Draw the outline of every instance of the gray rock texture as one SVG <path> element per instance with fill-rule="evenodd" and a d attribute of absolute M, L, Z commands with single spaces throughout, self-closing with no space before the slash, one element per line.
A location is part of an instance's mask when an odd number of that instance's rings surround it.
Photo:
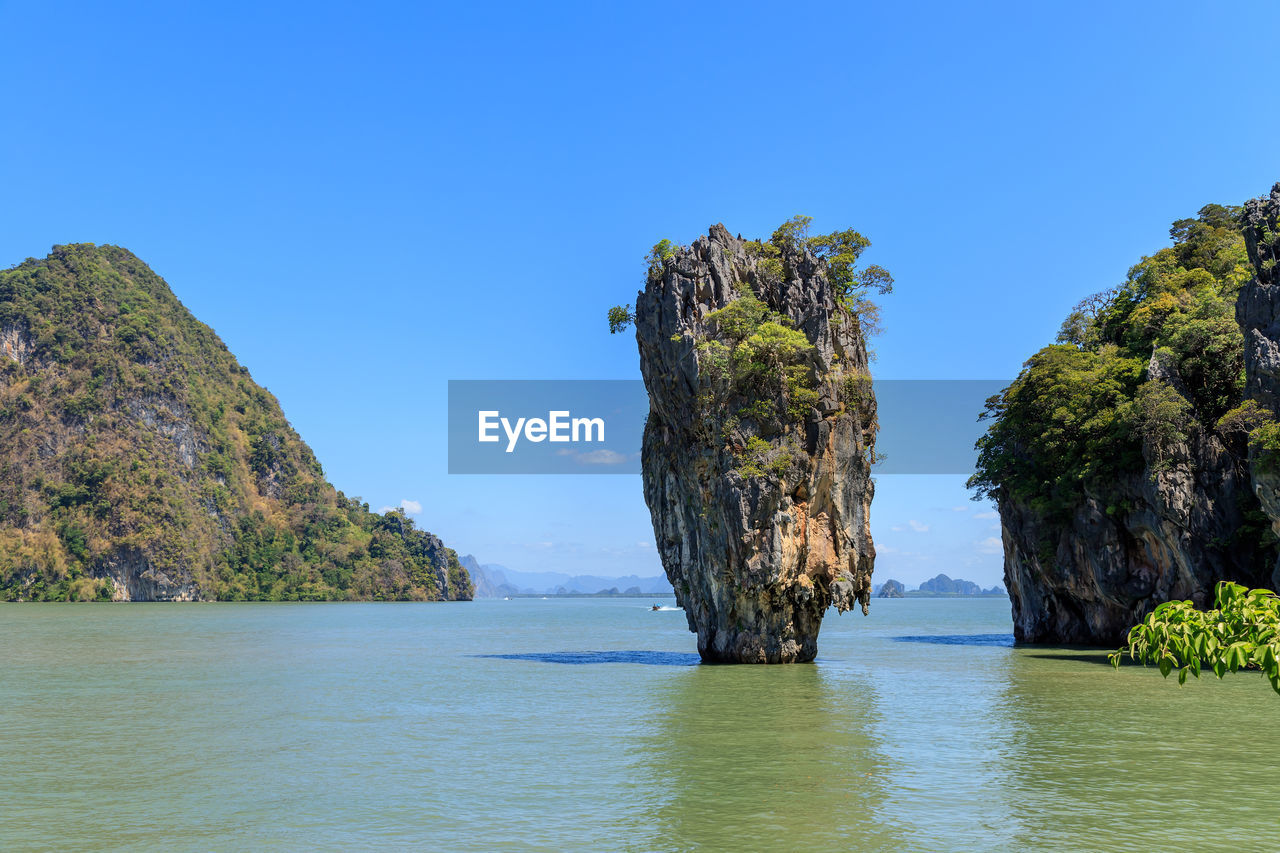
<path fill-rule="evenodd" d="M 1280 263 L 1280 236 L 1277 232 L 1280 218 L 1280 183 L 1276 183 L 1269 195 L 1246 202 L 1243 216 L 1245 242 L 1256 276 L 1242 288 L 1236 307 L 1236 315 L 1244 335 L 1245 397 L 1255 400 L 1263 410 L 1280 418 Z M 1275 535 L 1280 538 L 1280 473 L 1259 462 L 1255 455 L 1251 467 L 1254 491 Z M 1280 560 L 1274 566 L 1269 585 L 1274 590 L 1280 583 Z"/>
<path fill-rule="evenodd" d="M 1116 645 L 1123 641 L 1128 629 L 1163 601 L 1192 599 L 1199 607 L 1211 603 L 1216 582 L 1227 577 L 1255 587 L 1270 576 L 1265 561 L 1255 552 L 1252 542 L 1231 535 L 1248 522 L 1246 514 L 1257 506 L 1250 499 L 1250 482 L 1244 443 L 1229 452 L 1217 436 L 1202 434 L 1192 443 L 1182 446 L 1170 466 L 1154 473 L 1147 450 L 1147 470 L 1116 482 L 1108 495 L 1088 495 L 1065 524 L 1053 525 L 1018 500 L 1002 500 L 1000 505 L 1006 585 L 1011 598 L 1015 637 L 1018 642 Z"/>
<path fill-rule="evenodd" d="M 1236 307 L 1236 315 L 1243 332 L 1246 381 L 1246 396 L 1258 401 L 1272 412 L 1280 411 L 1280 263 L 1280 238 L 1276 235 L 1280 213 L 1280 183 L 1276 183 L 1268 196 L 1251 200 L 1244 205 L 1244 233 L 1247 250 L 1255 271 L 1255 278 L 1242 288 Z"/>
<path fill-rule="evenodd" d="M 704 661 L 748 663 L 804 662 L 814 659 L 821 620 L 828 607 L 868 609 L 874 554 L 868 520 L 873 488 L 869 469 L 877 425 L 863 333 L 856 318 L 838 304 L 823 263 L 804 250 L 784 251 L 781 277 L 768 270 L 742 240 L 716 224 L 708 234 L 653 267 L 636 305 L 636 329 L 642 373 L 651 400 L 642 450 L 643 485 L 661 558 Z M 713 367 L 699 344 L 720 334 L 707 316 L 749 291 L 785 318 L 813 344 L 803 363 L 818 400 L 802 417 L 779 423 L 747 412 L 758 400 L 717 385 Z M 767 470 L 752 471 L 748 456 Z"/>
<path fill-rule="evenodd" d="M 138 548 L 122 547 L 102 559 L 94 568 L 94 576 L 109 579 L 113 588 L 112 599 L 116 601 L 197 601 L 202 599 L 201 590 L 188 575 L 159 568 Z"/>

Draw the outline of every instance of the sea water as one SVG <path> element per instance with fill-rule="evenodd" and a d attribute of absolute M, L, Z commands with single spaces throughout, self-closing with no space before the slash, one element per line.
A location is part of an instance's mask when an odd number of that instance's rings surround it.
<path fill-rule="evenodd" d="M 1259 676 L 1207 677 L 1181 688 L 1149 668 L 1112 669 L 1097 650 L 1013 647 L 1008 601 L 989 598 L 874 600 L 870 616 L 828 614 L 814 665 L 700 666 L 683 614 L 639 599 L 549 599 L 441 604 L 166 604 L 0 605 L 0 848 L 7 850 L 920 850 L 1273 850 L 1280 790 L 1280 749 L 1274 742 L 1280 699 Z"/>

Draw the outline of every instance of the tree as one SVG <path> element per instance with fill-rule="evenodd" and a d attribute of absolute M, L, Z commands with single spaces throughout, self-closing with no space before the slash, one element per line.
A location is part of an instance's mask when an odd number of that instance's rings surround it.
<path fill-rule="evenodd" d="M 1150 464 L 1152 471 L 1159 472 L 1169 468 L 1170 458 L 1179 446 L 1186 443 L 1193 415 L 1191 404 L 1172 387 L 1162 382 L 1153 380 L 1144 383 L 1138 388 L 1135 396 L 1134 419 L 1136 428 L 1151 456 Z"/>
<path fill-rule="evenodd" d="M 796 249 L 806 246 L 809 242 L 808 232 L 812 221 L 812 217 L 797 214 L 778 227 L 771 236 L 770 242 L 781 248 L 785 246 Z"/>
<path fill-rule="evenodd" d="M 1172 601 L 1161 604 L 1141 623 L 1130 629 L 1127 645 L 1108 656 L 1117 669 L 1124 655 L 1144 663 L 1155 663 L 1166 678 L 1176 669 L 1180 686 L 1189 675 L 1199 678 L 1202 667 L 1209 667 L 1220 679 L 1228 672 L 1257 669 L 1268 679 L 1273 689 L 1280 694 L 1280 600 L 1272 590 L 1247 588 L 1224 580 L 1216 586 L 1215 609 L 1204 611 L 1196 609 L 1191 601 Z"/>
<path fill-rule="evenodd" d="M 616 334 L 626 330 L 635 321 L 635 316 L 630 304 L 625 305 L 618 305 L 611 307 L 608 311 L 608 315 L 609 329 L 611 334 Z"/>
<path fill-rule="evenodd" d="M 1062 325 L 1057 337 L 1057 343 L 1072 344 L 1082 349 L 1088 349 L 1097 342 L 1094 333 L 1094 328 L 1100 315 L 1112 306 L 1119 288 L 1111 289 L 1090 295 L 1076 304 Z"/>
<path fill-rule="evenodd" d="M 892 292 L 894 279 L 887 269 L 873 264 L 861 269 L 857 266 L 862 252 L 872 245 L 867 238 L 851 228 L 823 235 L 809 236 L 812 217 L 797 214 L 775 229 L 768 241 L 744 241 L 747 252 L 755 258 L 758 273 L 767 280 L 781 280 L 789 274 L 788 264 L 807 252 L 825 266 L 828 278 L 840 303 L 858 319 L 864 335 L 871 336 L 880 332 L 878 307 L 866 297 L 871 290 L 883 295 Z M 648 278 L 658 275 L 682 247 L 664 238 L 654 245 L 645 257 Z M 610 333 L 623 332 L 636 319 L 629 304 L 609 309 Z"/>

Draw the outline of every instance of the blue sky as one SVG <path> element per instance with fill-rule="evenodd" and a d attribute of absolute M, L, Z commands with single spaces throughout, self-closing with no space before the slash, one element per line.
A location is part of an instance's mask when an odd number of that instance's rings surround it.
<path fill-rule="evenodd" d="M 636 378 L 635 342 L 607 334 L 603 309 L 635 298 L 646 248 L 663 236 L 688 243 L 717 220 L 743 235 L 763 235 L 795 212 L 814 216 L 817 230 L 855 226 L 874 241 L 867 258 L 895 273 L 875 370 L 881 378 L 1011 377 L 1080 297 L 1116 283 L 1139 257 L 1166 244 L 1168 224 L 1210 202 L 1238 203 L 1280 180 L 1279 115 L 1270 105 L 1280 8 L 1271 3 L 863 4 L 347 4 L 0 3 L 2 103 L 0 265 L 45 254 L 53 243 L 89 241 L 127 246 L 153 266 L 279 400 L 336 485 L 377 505 L 420 503 L 420 522 L 460 550 L 516 569 L 609 575 L 659 573 L 638 477 L 450 476 L 446 473 L 445 399 L 447 379 Z M 1001 578 L 991 508 L 969 503 L 961 477 L 881 477 L 873 513 L 878 581 L 893 576 L 913 584 L 942 571 L 991 585 Z"/>

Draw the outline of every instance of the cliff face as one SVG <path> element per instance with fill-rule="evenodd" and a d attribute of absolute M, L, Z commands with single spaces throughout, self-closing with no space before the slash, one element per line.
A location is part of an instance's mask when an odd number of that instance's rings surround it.
<path fill-rule="evenodd" d="M 467 598 L 472 585 L 453 552 L 398 511 L 380 516 L 334 489 L 269 392 L 255 384 L 210 328 L 196 320 L 147 266 L 123 248 L 85 244 L 55 247 L 52 255 L 0 272 L 0 599 L 108 599 L 112 600 Z"/>
<path fill-rule="evenodd" d="M 1173 224 L 1174 245 L 1142 260 L 1119 288 L 1086 301 L 1064 324 L 1059 342 L 1034 355 L 1018 378 L 988 410 L 995 422 L 979 444 L 979 471 L 970 483 L 999 503 L 1006 579 L 1018 641 L 1114 645 L 1159 603 L 1188 598 L 1201 607 L 1211 604 L 1216 583 L 1225 579 L 1251 586 L 1270 586 L 1276 557 L 1277 485 L 1251 461 L 1250 436 L 1259 421 L 1246 397 L 1261 400 L 1274 411 L 1280 366 L 1275 292 L 1269 273 L 1247 282 L 1262 251 L 1241 232 L 1241 209 L 1209 205 L 1195 218 Z M 1276 195 L 1267 207 L 1260 202 L 1249 209 L 1274 223 Z"/>
<path fill-rule="evenodd" d="M 708 235 L 656 262 L 636 306 L 637 338 L 650 405 L 642 449 L 643 484 L 662 561 L 705 661 L 771 663 L 813 660 L 822 616 L 832 603 L 842 612 L 860 603 L 866 613 L 874 555 L 868 520 L 873 488 L 869 472 L 876 425 L 864 338 L 857 319 L 837 301 L 824 264 L 804 249 L 784 248 L 780 266 L 771 266 L 749 245 L 717 224 Z"/>
<path fill-rule="evenodd" d="M 1086 495 L 1065 522 L 1049 520 L 1022 500 L 1008 499 L 999 502 L 1005 561 L 1005 579 L 1012 605 L 1015 638 L 1020 642 L 1113 645 L 1121 643 L 1129 628 L 1165 600 L 1190 599 L 1202 607 L 1212 602 L 1215 582 L 1228 578 L 1255 587 L 1270 575 L 1266 559 L 1256 551 L 1255 540 L 1237 536 L 1238 531 L 1256 522 L 1248 514 L 1257 507 L 1250 499 L 1250 480 L 1242 441 L 1229 452 L 1218 436 L 1200 435 L 1196 441 L 1179 446 L 1175 463 L 1156 472 L 1149 458 L 1143 470 L 1113 483 L 1104 493 Z"/>
<path fill-rule="evenodd" d="M 1280 418 L 1280 262 L 1280 183 L 1276 183 L 1268 196 L 1248 201 L 1244 207 L 1243 217 L 1245 243 L 1255 275 L 1242 289 L 1236 307 L 1236 314 L 1244 336 L 1245 394 L 1273 417 Z M 1273 465 L 1263 464 L 1256 454 L 1251 469 L 1255 493 L 1270 522 L 1273 532 L 1280 538 L 1280 471 Z M 1280 559 L 1278 559 L 1269 585 L 1273 590 L 1280 586 Z"/>

